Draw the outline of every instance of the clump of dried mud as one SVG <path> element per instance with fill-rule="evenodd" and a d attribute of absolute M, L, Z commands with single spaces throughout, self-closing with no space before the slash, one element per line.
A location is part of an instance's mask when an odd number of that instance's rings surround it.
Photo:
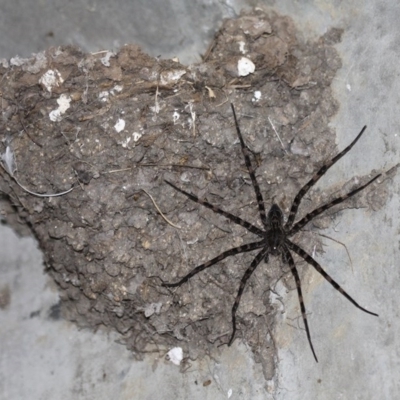
<path fill-rule="evenodd" d="M 17 218 L 31 227 L 43 250 L 47 271 L 59 285 L 64 315 L 82 326 L 104 325 L 118 331 L 126 345 L 139 357 L 146 352 L 180 346 L 188 357 L 194 359 L 214 352 L 229 339 L 231 332 L 231 308 L 239 286 L 239 282 L 254 255 L 248 254 L 226 259 L 172 291 L 161 286 L 162 281 L 174 282 L 194 268 L 228 249 L 255 240 L 254 235 L 184 197 L 165 183 L 165 179 L 260 227 L 255 197 L 236 135 L 230 102 L 234 102 L 245 140 L 254 155 L 252 159 L 267 208 L 276 201 L 286 213 L 296 193 L 323 162 L 335 153 L 335 136 L 327 124 L 339 107 L 332 96 L 330 85 L 341 63 L 333 44 L 340 40 L 340 31 L 334 30 L 314 42 L 302 42 L 291 19 L 258 10 L 225 22 L 199 65 L 184 66 L 173 60 L 159 60 L 142 53 L 137 46 L 126 46 L 116 54 L 105 52 L 86 54 L 72 47 L 50 49 L 31 60 L 14 60 L 0 68 L 3 118 L 1 122 L 1 153 L 14 157 L 16 168 L 2 169 L 0 187 L 9 205 L 7 219 L 17 227 Z M 275 309 L 270 302 L 270 291 L 285 271 L 280 260 L 270 257 L 269 263 L 260 265 L 245 290 L 238 312 L 237 340 L 244 340 L 252 347 L 257 361 L 262 362 L 266 378 L 273 377 L 275 350 L 272 335 Z M 329 198 L 315 189 L 311 201 L 305 200 L 301 215 Z M 356 200 L 358 205 L 384 202 L 370 191 Z M 237 65 L 251 66 L 253 62 L 255 70 L 244 77 Z M 70 190 L 68 194 L 52 197 L 31 195 L 27 190 L 44 195 Z M 173 226 L 161 217 L 154 204 L 178 227 Z M 320 227 L 329 222 L 329 216 L 318 220 Z M 297 243 L 310 247 L 298 234 Z"/>

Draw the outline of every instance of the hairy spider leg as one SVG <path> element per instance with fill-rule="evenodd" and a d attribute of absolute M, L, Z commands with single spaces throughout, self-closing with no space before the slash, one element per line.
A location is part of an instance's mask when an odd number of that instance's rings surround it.
<path fill-rule="evenodd" d="M 236 130 L 238 135 L 245 161 L 246 166 L 248 170 L 253 186 L 256 196 L 261 220 L 264 226 L 267 226 L 267 220 L 265 207 L 263 198 L 255 175 L 255 171 L 251 163 L 249 154 L 249 150 L 245 144 L 242 136 L 238 122 L 233 104 L 231 102 L 231 106 L 235 122 Z"/>
<path fill-rule="evenodd" d="M 257 267 L 269 251 L 269 249 L 266 245 L 256 256 L 253 260 L 250 266 L 248 267 L 243 276 L 240 283 L 239 289 L 232 308 L 232 323 L 233 329 L 232 334 L 228 343 L 228 346 L 231 346 L 232 342 L 233 342 L 236 331 L 236 313 L 239 306 L 240 300 L 244 290 L 246 284 L 248 280 Z"/>
<path fill-rule="evenodd" d="M 301 248 L 289 240 L 286 240 L 286 245 L 293 251 L 306 261 L 306 262 L 314 267 L 316 271 L 320 273 L 329 283 L 347 299 L 355 306 L 366 313 L 373 315 L 378 317 L 380 315 L 367 310 L 358 304 L 347 292 L 343 290 L 337 282 L 332 279 L 330 275 L 326 272 L 324 270 L 318 262 L 313 259 L 310 255 Z"/>
<path fill-rule="evenodd" d="M 176 283 L 162 283 L 162 286 L 169 287 L 177 287 L 188 281 L 192 277 L 202 271 L 230 256 L 246 252 L 252 251 L 265 246 L 264 240 L 263 241 L 255 242 L 243 245 L 226 251 L 222 253 L 218 256 L 212 259 L 205 263 L 198 266 L 182 278 Z"/>
<path fill-rule="evenodd" d="M 322 166 L 317 172 L 300 190 L 296 196 L 292 204 L 288 219 L 285 225 L 285 229 L 288 230 L 290 229 L 294 221 L 300 204 L 303 197 L 309 190 L 327 171 L 331 167 L 350 150 L 356 143 L 360 138 L 368 126 L 364 126 L 361 131 L 357 136 L 343 151 L 338 154 L 333 158 Z"/>
<path fill-rule="evenodd" d="M 264 235 L 263 231 L 255 226 L 244 220 L 213 205 L 206 201 L 201 199 L 194 195 L 179 188 L 170 182 L 164 179 L 165 182 L 177 191 L 183 194 L 189 198 L 193 201 L 198 203 L 206 207 L 219 214 L 224 216 L 232 221 L 237 224 L 245 228 L 249 231 L 261 237 L 265 236 Z"/>
<path fill-rule="evenodd" d="M 295 280 L 298 297 L 303 321 L 305 328 L 308 341 L 316 362 L 318 361 L 312 342 L 309 328 L 307 318 L 306 310 L 302 293 L 301 284 L 300 278 L 293 258 L 291 254 L 289 249 L 285 246 L 283 246 L 283 250 L 285 259 L 288 263 L 291 271 Z"/>
<path fill-rule="evenodd" d="M 270 219 L 270 213 L 277 217 L 278 206 L 272 205 L 268 216 L 266 216 L 264 203 L 259 186 L 256 179 L 254 170 L 250 161 L 249 150 L 246 146 L 242 137 L 233 104 L 230 105 L 234 116 L 236 129 L 241 145 L 247 168 L 249 172 L 257 199 L 261 220 L 266 229 L 262 230 L 236 216 L 225 211 L 179 188 L 166 180 L 166 183 L 195 202 L 203 205 L 218 214 L 222 215 L 253 233 L 263 238 L 262 241 L 251 243 L 228 250 L 209 261 L 195 268 L 176 283 L 163 283 L 162 285 L 168 287 L 175 287 L 179 286 L 201 271 L 208 268 L 229 256 L 251 251 L 262 248 L 246 271 L 241 280 L 239 289 L 232 310 L 232 321 L 233 331 L 228 344 L 230 346 L 234 339 L 236 331 L 236 313 L 239 306 L 241 297 L 247 282 L 263 258 L 268 262 L 268 254 L 282 254 L 284 260 L 288 262 L 295 280 L 303 319 L 309 343 L 315 359 L 318 363 L 311 339 L 301 287 L 300 278 L 290 251 L 293 251 L 313 267 L 338 291 L 358 308 L 367 313 L 375 316 L 379 315 L 363 308 L 334 281 L 311 256 L 287 238 L 298 232 L 309 222 L 318 215 L 359 192 L 376 180 L 381 174 L 376 176 L 364 185 L 326 204 L 319 207 L 308 214 L 293 226 L 297 211 L 303 197 L 309 190 L 325 173 L 331 167 L 353 147 L 365 130 L 365 126 L 351 144 L 331 160 L 321 167 L 309 182 L 300 189 L 293 202 L 287 223 L 283 227 L 279 217 L 275 222 Z M 270 234 L 283 235 L 274 241 L 268 240 Z M 277 241 L 277 247 L 272 246 Z"/>
<path fill-rule="evenodd" d="M 381 174 L 379 174 L 365 184 L 344 195 L 337 198 L 324 205 L 321 206 L 309 213 L 295 224 L 290 230 L 287 234 L 287 236 L 291 236 L 299 231 L 309 222 L 317 216 L 332 207 L 336 205 L 341 203 L 347 199 L 353 196 L 368 186 L 381 176 Z"/>

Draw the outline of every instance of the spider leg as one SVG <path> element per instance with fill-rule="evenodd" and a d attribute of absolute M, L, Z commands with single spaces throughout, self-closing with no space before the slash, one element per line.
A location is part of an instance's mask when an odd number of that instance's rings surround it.
<path fill-rule="evenodd" d="M 163 282 L 161 286 L 170 287 L 177 287 L 188 281 L 192 277 L 202 271 L 206 269 L 228 257 L 234 255 L 241 253 L 252 251 L 262 247 L 266 244 L 262 241 L 258 241 L 260 242 L 255 242 L 240 246 L 226 251 L 222 253 L 218 256 L 212 259 L 205 263 L 198 266 L 182 278 L 176 283 L 167 283 Z"/>
<path fill-rule="evenodd" d="M 248 280 L 259 264 L 265 256 L 269 250 L 268 247 L 264 247 L 255 257 L 243 276 L 240 283 L 239 290 L 235 299 L 232 309 L 232 328 L 233 326 L 232 334 L 228 343 L 228 346 L 231 346 L 232 342 L 233 342 L 236 331 L 236 312 L 239 306 L 240 300 L 244 290 L 246 284 Z"/>
<path fill-rule="evenodd" d="M 286 223 L 285 228 L 287 230 L 291 227 L 293 223 L 299 207 L 301 201 L 304 196 L 309 190 L 327 171 L 331 167 L 351 149 L 361 137 L 365 130 L 367 126 L 364 126 L 361 131 L 353 141 L 343 151 L 338 154 L 319 169 L 315 175 L 302 187 L 296 196 L 293 202 L 288 219 Z"/>
<path fill-rule="evenodd" d="M 333 280 L 327 272 L 326 273 L 317 261 L 316 261 L 307 253 L 301 248 L 292 242 L 286 239 L 286 245 L 293 251 L 306 261 L 307 263 L 311 265 L 338 291 L 347 299 L 354 305 L 361 310 L 371 315 L 378 316 L 378 314 L 372 312 L 367 310 L 359 305 L 349 294 L 343 290 L 337 282 Z"/>
<path fill-rule="evenodd" d="M 255 172 L 250 160 L 249 151 L 244 142 L 240 129 L 238 122 L 233 104 L 231 102 L 231 106 L 234 117 L 236 129 L 238 135 L 245 161 L 246 166 L 248 170 L 255 192 L 259 209 L 261 220 L 264 226 L 267 226 L 267 220 L 264 202 L 260 189 L 256 179 Z"/>
<path fill-rule="evenodd" d="M 179 188 L 170 182 L 165 180 L 166 183 L 179 192 L 183 194 L 189 198 L 193 201 L 198 203 L 206 207 L 219 214 L 224 216 L 232 221 L 237 224 L 245 228 L 249 231 L 263 238 L 263 231 L 255 226 L 234 215 L 219 208 L 213 205 L 206 201 L 201 199 L 194 195 Z"/>
<path fill-rule="evenodd" d="M 365 184 L 342 196 L 337 198 L 326 204 L 321 206 L 309 213 L 294 225 L 290 230 L 287 235 L 291 236 L 299 231 L 309 222 L 314 218 L 330 208 L 336 205 L 341 203 L 347 199 L 353 196 L 357 193 L 361 191 L 372 183 L 382 175 L 379 174 Z"/>
<path fill-rule="evenodd" d="M 285 259 L 288 263 L 295 280 L 297 291 L 302 317 L 306 332 L 308 341 L 315 359 L 317 363 L 318 361 L 316 354 L 314 350 L 312 342 L 309 328 L 307 318 L 306 310 L 302 293 L 300 277 L 296 268 L 294 260 L 288 248 L 284 244 L 283 249 Z"/>

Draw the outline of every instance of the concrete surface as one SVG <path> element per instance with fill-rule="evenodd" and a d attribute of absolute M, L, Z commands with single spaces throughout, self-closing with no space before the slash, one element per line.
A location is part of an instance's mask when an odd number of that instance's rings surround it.
<path fill-rule="evenodd" d="M 215 359 L 195 363 L 184 373 L 165 359 L 150 354 L 143 362 L 138 361 L 122 346 L 116 343 L 113 335 L 102 332 L 79 331 L 73 324 L 57 318 L 57 290 L 43 271 L 40 254 L 33 239 L 18 239 L 8 227 L 0 226 L 0 288 L 10 292 L 9 305 L 0 311 L 0 399 L 189 399 L 376 399 L 396 399 L 400 397 L 399 311 L 399 202 L 398 198 L 400 177 L 396 176 L 389 186 L 390 194 L 388 203 L 379 211 L 347 210 L 339 214 L 329 230 L 321 232 L 347 244 L 353 263 L 352 269 L 343 246 L 326 239 L 325 254 L 318 259 L 326 269 L 361 305 L 380 314 L 379 319 L 364 313 L 354 307 L 311 270 L 303 282 L 313 340 L 320 362 L 314 362 L 300 321 L 296 293 L 279 290 L 277 301 L 282 302 L 282 316 L 274 336 L 279 349 L 279 373 L 276 382 L 265 382 L 259 366 L 252 360 L 250 351 L 237 340 L 231 348 L 216 349 Z M 352 152 L 337 164 L 318 184 L 322 189 L 357 174 L 362 175 L 373 169 L 385 170 L 397 163 L 400 146 L 399 84 L 400 6 L 390 1 L 296 1 L 263 2 L 293 18 L 306 36 L 319 36 L 331 27 L 344 28 L 343 41 L 337 47 L 342 57 L 343 67 L 337 75 L 335 88 L 340 110 L 332 124 L 336 128 L 339 148 L 343 148 L 365 123 L 369 130 Z M 89 51 L 117 47 L 126 42 L 138 42 L 151 54 L 166 57 L 177 55 L 185 62 L 197 60 L 224 16 L 232 16 L 244 2 L 200 1 L 191 3 L 181 0 L 159 1 L 111 2 L 102 1 L 82 2 L 10 1 L 0 0 L 0 57 L 25 56 L 55 44 L 74 43 Z"/>

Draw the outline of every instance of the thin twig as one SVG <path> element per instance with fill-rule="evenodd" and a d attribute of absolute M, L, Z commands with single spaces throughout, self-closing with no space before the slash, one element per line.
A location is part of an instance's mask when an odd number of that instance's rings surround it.
<path fill-rule="evenodd" d="M 154 199 L 145 189 L 140 189 L 146 194 L 147 194 L 152 201 L 155 207 L 164 220 L 169 224 L 174 227 L 178 229 L 182 229 L 180 226 L 176 225 L 169 220 L 162 212 L 156 203 Z"/>
<path fill-rule="evenodd" d="M 128 168 L 119 169 L 107 171 L 104 172 L 104 174 L 109 174 L 118 172 L 122 172 L 134 169 L 132 167 L 128 167 Z"/>
<path fill-rule="evenodd" d="M 196 113 L 197 112 L 193 111 L 193 102 L 190 101 L 188 104 L 189 110 L 191 115 L 192 121 L 193 136 L 196 136 Z M 186 105 L 185 109 L 187 107 Z"/>
<path fill-rule="evenodd" d="M 23 130 L 31 141 L 39 147 L 43 148 L 43 145 L 35 140 L 30 134 L 25 127 L 22 121 L 22 120 L 18 114 L 19 121 L 23 129 Z"/>
<path fill-rule="evenodd" d="M 200 167 L 191 165 L 171 164 L 164 164 L 148 163 L 145 163 L 141 164 L 137 164 L 137 166 L 142 167 L 154 166 L 161 167 L 177 167 L 182 168 L 195 169 L 202 170 L 211 171 L 211 168 L 207 167 Z"/>
<path fill-rule="evenodd" d="M 159 113 L 160 109 L 158 101 L 159 89 L 159 88 L 158 84 L 157 84 L 155 96 L 155 102 L 154 111 L 157 115 Z"/>
<path fill-rule="evenodd" d="M 42 194 L 31 191 L 21 184 L 18 181 L 15 177 L 13 177 L 16 183 L 24 190 L 30 194 L 39 197 L 56 197 L 64 195 L 70 192 L 75 188 L 73 187 L 63 192 L 47 194 Z"/>
<path fill-rule="evenodd" d="M 13 165 L 7 165 L 7 161 L 4 157 L 3 159 L 6 164 L 4 166 L 2 162 L 0 162 L 0 166 L 4 169 L 4 171 L 10 175 L 10 176 L 17 184 L 19 186 L 25 191 L 30 194 L 39 197 L 56 197 L 64 195 L 70 192 L 75 188 L 73 187 L 63 192 L 46 194 L 42 194 L 31 191 L 20 183 L 15 176 L 15 171 L 11 170 L 8 169 L 13 167 L 11 166 Z M 13 160 L 13 154 L 11 151 L 10 155 L 11 154 L 12 159 L 9 160 Z M 8 162 L 12 162 L 14 161 L 10 161 Z"/>
<path fill-rule="evenodd" d="M 343 246 L 345 249 L 350 262 L 351 268 L 354 275 L 354 272 L 352 260 L 350 254 L 346 245 L 338 240 L 335 239 L 331 237 L 315 231 L 309 230 L 308 230 L 304 232 L 306 232 L 313 233 L 311 234 L 316 234 L 320 236 L 331 240 Z"/>
<path fill-rule="evenodd" d="M 175 167 L 193 169 L 194 169 L 210 171 L 212 170 L 208 167 L 199 167 L 190 165 L 170 164 L 166 164 L 148 163 L 145 163 L 141 164 L 137 164 L 134 166 L 139 167 L 155 167 L 166 168 Z M 120 172 L 128 171 L 133 169 L 133 167 L 129 167 L 127 168 L 117 169 L 103 172 L 104 174 L 108 174 Z"/>
<path fill-rule="evenodd" d="M 271 119 L 269 118 L 271 117 L 268 117 L 268 121 L 269 121 L 273 129 L 281 144 L 283 149 L 284 150 L 287 155 L 288 153 L 286 149 L 285 150 L 284 144 L 279 135 Z"/>
<path fill-rule="evenodd" d="M 331 240 L 343 246 L 345 249 L 349 259 L 351 267 L 353 273 L 354 275 L 354 272 L 352 260 L 349 252 L 347 246 L 343 243 L 331 237 L 318 232 L 313 232 L 321 236 Z"/>

